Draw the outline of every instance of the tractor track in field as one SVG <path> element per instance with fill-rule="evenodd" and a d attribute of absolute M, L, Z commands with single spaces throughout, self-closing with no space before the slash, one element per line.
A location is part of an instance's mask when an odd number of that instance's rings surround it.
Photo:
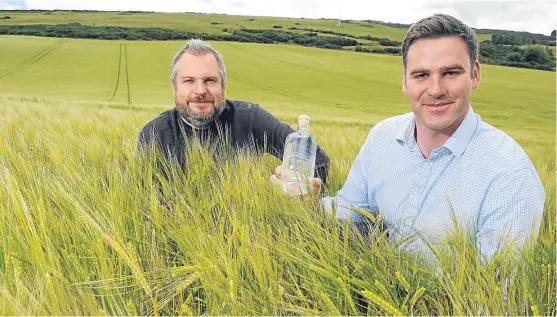
<path fill-rule="evenodd" d="M 122 67 L 124 69 L 126 80 L 127 100 L 127 104 L 130 105 L 131 103 L 131 99 L 129 79 L 128 68 L 127 45 L 128 44 L 120 44 L 119 55 L 118 69 L 116 81 L 114 89 L 108 101 L 112 101 L 121 86 L 119 83 L 123 75 L 122 72 Z"/>
<path fill-rule="evenodd" d="M 110 102 L 115 96 L 119 86 L 119 83 L 121 71 L 122 53 L 122 44 L 120 44 L 119 49 L 119 58 L 117 76 L 114 90 L 112 93 L 108 101 Z"/>
<path fill-rule="evenodd" d="M 13 70 L 0 76 L 0 79 L 4 78 L 15 73 L 24 69 L 36 63 L 42 59 L 61 46 L 69 40 L 67 39 L 63 39 L 42 50 L 30 58 L 19 64 L 15 66 Z"/>
<path fill-rule="evenodd" d="M 127 44 L 124 44 L 125 62 L 126 79 L 127 89 L 127 99 L 128 105 L 131 104 L 130 86 L 129 81 L 128 62 L 127 48 Z"/>

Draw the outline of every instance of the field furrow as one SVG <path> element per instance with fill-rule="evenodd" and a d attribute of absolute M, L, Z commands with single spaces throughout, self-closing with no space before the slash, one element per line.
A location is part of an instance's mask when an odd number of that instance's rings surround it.
<path fill-rule="evenodd" d="M 53 51 L 63 45 L 69 39 L 62 39 L 57 42 L 46 48 L 34 55 L 29 59 L 17 65 L 10 71 L 4 74 L 0 75 L 0 79 L 4 78 L 17 72 L 22 71 L 26 68 L 38 62 Z"/>
<path fill-rule="evenodd" d="M 116 93 L 118 90 L 120 78 L 122 61 L 122 44 L 120 44 L 119 51 L 118 67 L 116 79 L 115 86 L 114 90 L 108 100 L 109 101 L 111 101 L 114 97 L 116 94 Z"/>
<path fill-rule="evenodd" d="M 127 48 L 127 44 L 124 44 L 125 67 L 126 81 L 127 100 L 128 105 L 132 104 L 131 103 L 130 84 L 129 76 L 128 59 Z"/>

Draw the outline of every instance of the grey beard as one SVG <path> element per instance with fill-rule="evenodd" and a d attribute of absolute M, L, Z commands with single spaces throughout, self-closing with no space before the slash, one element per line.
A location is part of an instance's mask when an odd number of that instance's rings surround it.
<path fill-rule="evenodd" d="M 185 122 L 194 128 L 199 129 L 204 129 L 208 127 L 211 123 L 215 122 L 218 117 L 224 109 L 224 103 L 220 105 L 216 105 L 209 114 L 205 115 L 196 113 L 192 111 L 190 107 L 187 106 L 182 108 L 177 106 L 178 111 Z"/>

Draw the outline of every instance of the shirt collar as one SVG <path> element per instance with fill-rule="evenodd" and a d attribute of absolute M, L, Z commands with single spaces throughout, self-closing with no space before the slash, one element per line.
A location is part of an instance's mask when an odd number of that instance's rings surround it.
<path fill-rule="evenodd" d="M 464 120 L 450 138 L 446 142 L 443 146 L 447 148 L 456 155 L 462 155 L 465 151 L 468 145 L 472 139 L 476 131 L 480 118 L 478 114 L 474 113 L 472 107 L 470 106 L 467 114 Z"/>
<path fill-rule="evenodd" d="M 445 143 L 443 147 L 449 150 L 456 155 L 462 155 L 466 149 L 474 134 L 480 120 L 480 116 L 474 112 L 471 106 L 469 106 L 468 113 L 463 121 L 449 139 Z M 412 113 L 408 120 L 398 128 L 396 135 L 396 139 L 398 143 L 412 149 L 416 146 L 415 132 L 416 124 L 415 115 Z"/>
<path fill-rule="evenodd" d="M 403 121 L 403 124 L 400 125 L 396 134 L 396 139 L 399 144 L 404 145 L 409 148 L 412 149 L 416 143 L 415 134 L 415 126 L 416 128 L 415 116 L 413 113 L 409 113 L 408 120 Z"/>

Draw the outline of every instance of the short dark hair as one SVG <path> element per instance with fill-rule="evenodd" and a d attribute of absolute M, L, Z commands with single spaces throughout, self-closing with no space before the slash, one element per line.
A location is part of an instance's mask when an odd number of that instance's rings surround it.
<path fill-rule="evenodd" d="M 479 44 L 475 32 L 461 21 L 451 16 L 443 14 L 436 14 L 422 19 L 411 25 L 407 32 L 402 45 L 402 51 L 404 71 L 406 73 L 407 59 L 408 51 L 410 47 L 416 40 L 424 38 L 435 38 L 449 36 L 460 36 L 468 47 L 471 69 L 473 69 L 475 62 L 478 58 Z M 474 76 L 473 72 L 470 76 Z"/>

